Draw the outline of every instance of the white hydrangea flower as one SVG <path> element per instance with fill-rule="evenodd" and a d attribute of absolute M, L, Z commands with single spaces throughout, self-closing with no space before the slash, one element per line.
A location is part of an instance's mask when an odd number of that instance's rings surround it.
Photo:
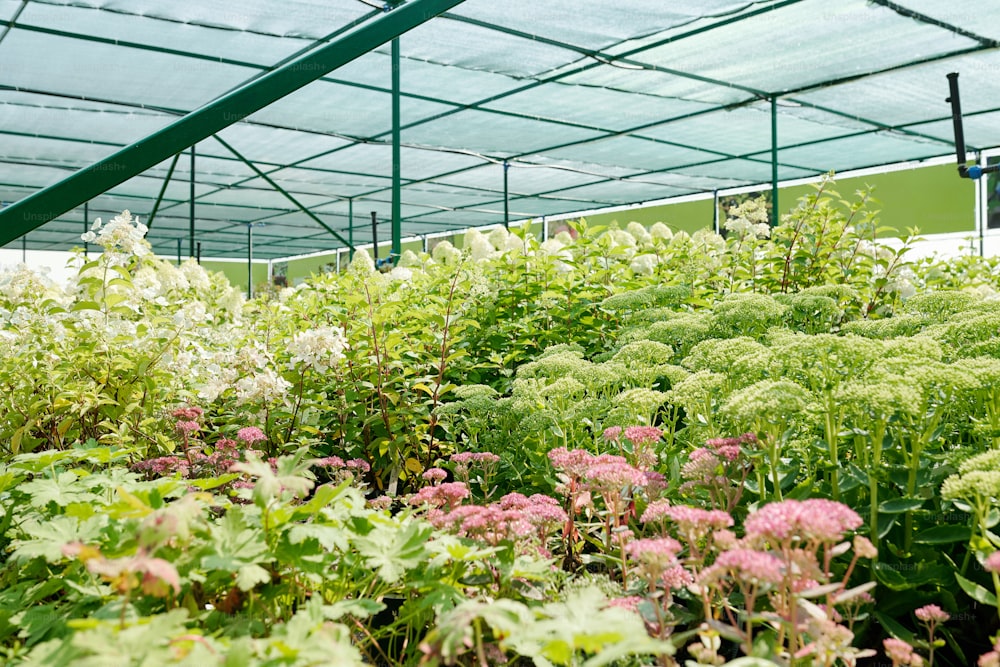
<path fill-rule="evenodd" d="M 375 272 L 375 267 L 374 262 L 366 249 L 359 249 L 355 251 L 349 266 L 349 272 L 356 275 L 367 275 Z"/>
<path fill-rule="evenodd" d="M 412 268 L 421 268 L 424 263 L 420 256 L 412 250 L 407 249 L 403 251 L 402 255 L 397 263 L 397 267 Z"/>
<path fill-rule="evenodd" d="M 630 269 L 635 273 L 641 275 L 652 275 L 659 262 L 658 256 L 650 253 L 646 253 L 635 256 L 630 263 Z"/>
<path fill-rule="evenodd" d="M 468 249 L 471 258 L 475 261 L 488 261 L 498 254 L 489 239 L 476 229 L 470 228 L 466 233 L 464 239 L 464 247 Z"/>
<path fill-rule="evenodd" d="M 574 242 L 574 238 L 570 232 L 566 230 L 562 230 L 553 236 L 553 238 L 561 243 L 565 246 L 569 246 Z"/>
<path fill-rule="evenodd" d="M 152 254 L 151 248 L 144 238 L 148 230 L 147 226 L 139 222 L 138 218 L 133 218 L 127 209 L 119 215 L 111 219 L 107 224 L 103 224 L 100 218 L 96 219 L 89 231 L 80 236 L 85 243 L 95 243 L 103 247 L 108 252 L 144 256 Z"/>
<path fill-rule="evenodd" d="M 154 300 L 161 294 L 162 286 L 158 278 L 156 270 L 151 266 L 143 266 L 136 271 L 133 276 L 133 287 L 138 294 L 144 299 L 148 301 Z"/>
<path fill-rule="evenodd" d="M 399 266 L 395 266 L 387 275 L 390 280 L 400 282 L 407 283 L 411 281 L 413 277 L 413 272 L 410 268 Z"/>
<path fill-rule="evenodd" d="M 328 368 L 337 364 L 344 359 L 344 350 L 346 346 L 346 341 L 341 330 L 330 327 L 319 327 L 296 333 L 288 347 L 293 363 L 302 363 L 307 366 L 311 366 L 320 372 L 324 372 Z"/>
<path fill-rule="evenodd" d="M 649 243 L 652 241 L 652 237 L 650 233 L 642 224 L 635 221 L 632 221 L 627 224 L 626 229 L 629 234 L 632 235 L 636 242 L 641 245 Z"/>
<path fill-rule="evenodd" d="M 208 272 L 194 259 L 188 259 L 182 263 L 180 269 L 190 286 L 201 291 L 208 291 L 211 287 L 211 282 Z"/>
<path fill-rule="evenodd" d="M 436 245 L 431 253 L 434 260 L 446 266 L 450 266 L 457 265 L 461 260 L 461 251 L 453 246 L 449 241 L 443 240 Z"/>
<path fill-rule="evenodd" d="M 236 400 L 238 404 L 257 403 L 276 403 L 285 399 L 291 384 L 283 378 L 273 368 L 266 368 L 240 378 L 235 383 Z"/>
<path fill-rule="evenodd" d="M 179 268 L 166 261 L 157 263 L 158 277 L 163 290 L 167 292 L 177 290 L 185 290 L 189 288 L 189 283 L 183 272 Z"/>
<path fill-rule="evenodd" d="M 653 239 L 658 239 L 668 241 L 673 237 L 673 233 L 667 225 L 661 222 L 656 222 L 651 226 L 649 231 L 650 235 Z"/>
<path fill-rule="evenodd" d="M 492 246 L 499 251 L 504 251 L 507 247 L 508 238 L 510 234 L 507 228 L 499 227 L 492 230 L 487 237 Z"/>
<path fill-rule="evenodd" d="M 617 229 L 612 229 L 607 232 L 612 242 L 612 246 L 623 246 L 627 248 L 634 248 L 636 245 L 636 239 L 628 231 Z"/>

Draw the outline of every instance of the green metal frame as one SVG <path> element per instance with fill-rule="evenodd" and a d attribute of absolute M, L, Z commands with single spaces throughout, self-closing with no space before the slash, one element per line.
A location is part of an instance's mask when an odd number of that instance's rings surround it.
<path fill-rule="evenodd" d="M 65 179 L 0 210 L 0 247 L 7 243 L 157 164 L 184 148 L 190 146 L 272 103 L 403 33 L 460 4 L 464 0 L 413 0 L 336 38 L 329 43 L 243 85 L 179 119 L 165 128 L 80 171 Z"/>

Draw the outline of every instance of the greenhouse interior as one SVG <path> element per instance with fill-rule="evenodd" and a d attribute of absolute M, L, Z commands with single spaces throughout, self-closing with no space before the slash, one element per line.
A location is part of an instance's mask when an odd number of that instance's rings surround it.
<path fill-rule="evenodd" d="M 0 0 L 0 660 L 9 665 L 310 665 L 614 667 L 1000 666 L 1000 34 L 1000 0 L 964 4 L 946 0 L 506 0 L 303 0 L 194 3 L 160 0 Z"/>

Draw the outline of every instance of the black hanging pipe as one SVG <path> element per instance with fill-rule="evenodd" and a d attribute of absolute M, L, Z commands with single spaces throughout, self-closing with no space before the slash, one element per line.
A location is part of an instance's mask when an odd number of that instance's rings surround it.
<path fill-rule="evenodd" d="M 376 211 L 371 211 L 372 232 L 373 246 L 373 259 L 377 265 L 378 257 L 378 248 L 377 225 L 377 215 Z"/>
<path fill-rule="evenodd" d="M 947 74 L 950 96 L 945 100 L 951 104 L 955 146 L 958 172 L 961 177 L 977 180 L 985 174 L 1000 170 L 1000 164 L 983 167 L 977 165 L 967 166 L 966 149 L 960 100 L 958 80 L 959 74 L 955 72 Z"/>
<path fill-rule="evenodd" d="M 504 225 L 505 229 L 509 229 L 509 223 L 510 219 L 509 210 L 509 196 L 508 179 L 509 163 L 505 160 L 503 163 L 503 180 L 504 202 Z"/>

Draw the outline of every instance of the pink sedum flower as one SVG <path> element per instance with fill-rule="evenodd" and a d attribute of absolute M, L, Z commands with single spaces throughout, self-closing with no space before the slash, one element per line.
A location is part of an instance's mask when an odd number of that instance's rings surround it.
<path fill-rule="evenodd" d="M 409 504 L 414 505 L 429 505 L 436 508 L 446 507 L 449 511 L 459 506 L 464 499 L 470 497 L 470 492 L 468 486 L 460 482 L 452 482 L 423 488 L 417 493 L 410 497 Z"/>
<path fill-rule="evenodd" d="M 882 641 L 886 655 L 892 662 L 893 667 L 921 667 L 923 664 L 923 659 L 918 654 L 914 652 L 913 647 L 906 642 L 902 640 L 894 638 L 889 638 Z"/>
<path fill-rule="evenodd" d="M 604 439 L 609 442 L 614 442 L 618 440 L 621 436 L 622 432 L 622 427 L 618 426 L 613 426 L 605 429 L 602 434 Z"/>
<path fill-rule="evenodd" d="M 989 572 L 1000 572 L 1000 551 L 995 551 L 985 559 L 983 565 L 985 570 Z"/>
<path fill-rule="evenodd" d="M 655 501 L 648 504 L 640 519 L 641 523 L 648 523 L 661 521 L 669 517 L 667 512 L 671 506 L 670 502 L 664 499 Z"/>
<path fill-rule="evenodd" d="M 176 430 L 182 433 L 187 434 L 193 433 L 197 432 L 200 428 L 199 424 L 195 421 L 178 421 L 175 425 Z"/>
<path fill-rule="evenodd" d="M 950 614 L 941 609 L 938 605 L 933 604 L 929 604 L 915 610 L 915 616 L 920 620 L 924 622 L 930 622 L 937 623 L 944 622 L 950 619 Z"/>
<path fill-rule="evenodd" d="M 443 469 L 434 467 L 426 470 L 422 475 L 423 479 L 432 483 L 444 481 L 447 477 L 448 472 Z"/>
<path fill-rule="evenodd" d="M 847 506 L 835 501 L 824 499 L 809 499 L 804 501 L 786 500 L 766 505 L 751 513 L 744 523 L 747 537 L 753 540 L 771 543 L 789 540 L 804 542 L 838 542 L 846 532 L 858 528 L 863 522 L 859 515 Z"/>
<path fill-rule="evenodd" d="M 238 430 L 237 434 L 237 438 L 248 445 L 253 445 L 254 443 L 266 440 L 266 435 L 259 427 L 244 427 Z"/>
<path fill-rule="evenodd" d="M 661 429 L 655 427 L 641 426 L 631 426 L 624 429 L 624 436 L 635 445 L 649 445 L 658 442 L 662 439 L 663 433 Z"/>
<path fill-rule="evenodd" d="M 782 581 L 784 574 L 784 564 L 779 558 L 770 553 L 747 549 L 736 548 L 722 553 L 711 566 L 704 571 L 699 579 L 703 582 L 711 582 L 733 578 L 745 580 L 752 580 L 759 583 L 777 584 Z"/>

